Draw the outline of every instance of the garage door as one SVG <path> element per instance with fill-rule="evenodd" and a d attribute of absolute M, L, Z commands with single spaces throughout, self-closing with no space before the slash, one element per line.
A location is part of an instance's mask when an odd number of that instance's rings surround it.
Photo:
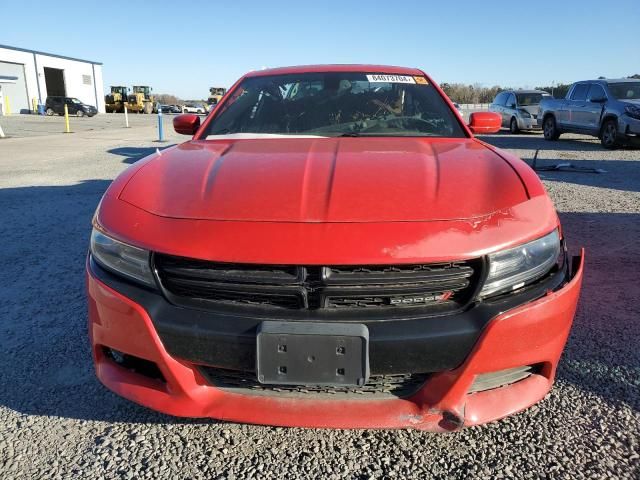
<path fill-rule="evenodd" d="M 18 77 L 15 83 L 2 83 L 2 93 L 5 97 L 9 97 L 11 112 L 14 113 L 27 113 L 30 109 L 30 102 L 27 96 L 26 82 L 25 80 L 24 65 L 4 62 L 0 62 L 0 76 Z"/>

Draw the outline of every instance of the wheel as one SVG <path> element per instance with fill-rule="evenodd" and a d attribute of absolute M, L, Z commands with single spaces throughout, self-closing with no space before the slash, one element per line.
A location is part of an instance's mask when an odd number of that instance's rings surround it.
<path fill-rule="evenodd" d="M 560 136 L 560 132 L 558 130 L 556 123 L 555 117 L 551 116 L 551 115 L 544 119 L 543 130 L 545 140 L 552 141 L 558 140 Z"/>
<path fill-rule="evenodd" d="M 519 129 L 517 122 L 517 119 L 514 117 L 513 116 L 510 122 L 510 133 L 513 134 L 518 134 L 520 130 Z"/>
<path fill-rule="evenodd" d="M 83 117 L 85 113 L 84 112 L 83 110 L 79 110 L 76 112 L 76 116 L 79 117 Z"/>
<path fill-rule="evenodd" d="M 197 112 L 197 114 L 202 114 L 203 113 L 201 109 L 198 109 Z"/>
<path fill-rule="evenodd" d="M 46 113 L 47 116 L 51 116 L 55 115 L 55 113 L 52 108 L 47 108 L 45 113 Z"/>
<path fill-rule="evenodd" d="M 613 149 L 617 148 L 618 144 L 618 130 L 617 121 L 613 119 L 609 119 L 603 124 L 600 137 L 602 146 L 607 149 Z"/>

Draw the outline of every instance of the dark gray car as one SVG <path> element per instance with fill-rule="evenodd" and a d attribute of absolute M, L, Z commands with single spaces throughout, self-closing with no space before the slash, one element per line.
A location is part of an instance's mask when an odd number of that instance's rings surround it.
<path fill-rule="evenodd" d="M 640 80 L 631 79 L 601 80 L 581 81 L 573 84 L 564 99 L 546 99 L 541 102 L 538 120 L 543 128 L 545 140 L 557 140 L 562 133 L 568 132 L 592 135 L 601 139 L 601 144 L 606 148 L 612 149 L 623 143 L 638 143 L 640 139 Z"/>
<path fill-rule="evenodd" d="M 511 133 L 517 133 L 521 130 L 539 130 L 540 127 L 537 121 L 537 117 L 541 100 L 546 97 L 551 97 L 548 92 L 535 90 L 507 90 L 498 94 L 489 108 L 489 110 L 500 114 L 502 118 L 502 126 L 509 128 Z"/>

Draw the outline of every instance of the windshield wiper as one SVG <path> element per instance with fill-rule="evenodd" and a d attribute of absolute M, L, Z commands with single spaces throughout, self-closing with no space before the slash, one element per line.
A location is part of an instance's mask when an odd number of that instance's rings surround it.
<path fill-rule="evenodd" d="M 347 132 L 339 135 L 337 136 L 342 137 L 357 137 L 361 136 L 361 134 L 357 132 Z"/>

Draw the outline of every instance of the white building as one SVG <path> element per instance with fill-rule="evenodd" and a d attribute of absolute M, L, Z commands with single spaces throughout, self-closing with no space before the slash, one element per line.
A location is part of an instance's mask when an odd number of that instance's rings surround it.
<path fill-rule="evenodd" d="M 0 84 L 0 112 L 23 113 L 31 113 L 34 105 L 45 103 L 47 96 L 63 96 L 74 97 L 87 104 L 96 106 L 99 112 L 104 113 L 105 109 L 103 91 L 102 66 L 100 62 L 79 59 L 20 48 L 0 45 L 0 79 L 4 79 Z"/>

